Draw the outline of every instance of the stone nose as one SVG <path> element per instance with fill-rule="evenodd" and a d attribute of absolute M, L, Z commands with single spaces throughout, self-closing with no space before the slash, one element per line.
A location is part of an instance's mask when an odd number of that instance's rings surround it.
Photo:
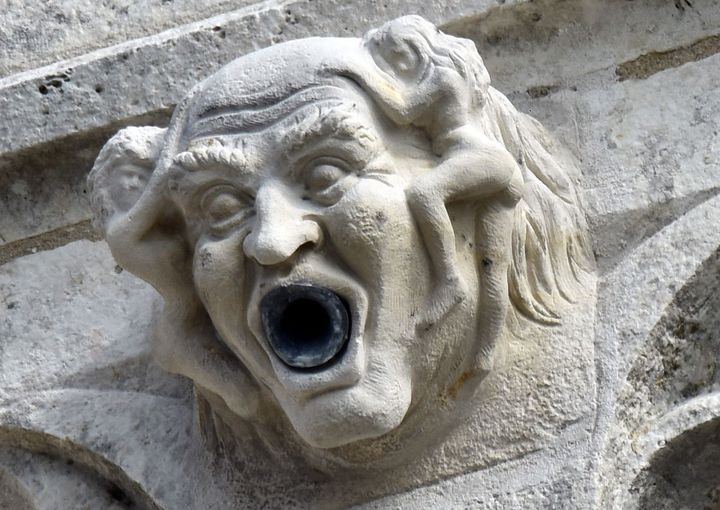
<path fill-rule="evenodd" d="M 303 206 L 303 201 L 296 197 L 290 188 L 279 183 L 267 183 L 260 188 L 257 194 L 255 202 L 256 216 L 255 224 L 252 231 L 244 240 L 243 247 L 245 254 L 263 265 L 274 265 L 288 260 L 300 247 L 309 243 L 318 244 L 322 236 L 320 225 L 313 219 L 309 219 L 308 208 Z"/>

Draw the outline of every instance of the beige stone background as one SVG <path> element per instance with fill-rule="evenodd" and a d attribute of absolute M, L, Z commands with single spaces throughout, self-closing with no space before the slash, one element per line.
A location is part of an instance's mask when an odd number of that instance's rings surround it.
<path fill-rule="evenodd" d="M 473 0 L 426 1 L 292 0 L 255 3 L 243 0 L 28 0 L 0 0 L 0 508 L 331 508 L 355 505 L 365 508 L 720 508 L 720 372 L 720 280 L 720 198 L 720 2 L 713 0 Z M 398 493 L 390 485 L 373 493 L 317 492 L 313 486 L 291 487 L 275 481 L 216 480 L 222 469 L 198 450 L 175 451 L 193 442 L 192 390 L 186 381 L 164 374 L 149 361 L 148 337 L 157 299 L 146 285 L 116 267 L 105 245 L 90 229 L 85 178 L 99 149 L 116 130 L 127 125 L 167 124 L 172 108 L 190 86 L 235 57 L 273 43 L 314 35 L 356 36 L 392 17 L 420 13 L 449 33 L 474 39 L 496 86 L 521 110 L 536 117 L 572 150 L 582 165 L 581 188 L 599 268 L 598 305 L 594 315 L 596 393 L 592 413 L 575 427 L 574 437 L 518 458 Z M 196 473 L 175 466 L 177 458 L 194 458 Z M 167 450 L 144 455 L 148 444 L 167 444 Z"/>

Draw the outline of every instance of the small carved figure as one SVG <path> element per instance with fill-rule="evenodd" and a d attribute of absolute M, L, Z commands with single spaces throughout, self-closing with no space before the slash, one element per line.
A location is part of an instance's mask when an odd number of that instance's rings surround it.
<path fill-rule="evenodd" d="M 508 205 L 514 205 L 522 195 L 522 177 L 519 166 L 506 148 L 486 135 L 480 118 L 487 96 L 490 78 L 472 41 L 448 36 L 419 16 L 406 16 L 389 22 L 379 29 L 369 32 L 363 40 L 378 68 L 359 73 L 348 70 L 373 96 L 386 114 L 401 125 L 415 125 L 428 133 L 433 149 L 439 160 L 433 169 L 417 177 L 407 191 L 409 204 L 416 215 L 438 279 L 438 287 L 424 316 L 420 318 L 419 327 L 428 328 L 466 297 L 468 287 L 460 276 L 452 224 L 446 207 L 449 203 L 470 199 L 476 200 L 498 193 L 504 193 Z"/>
<path fill-rule="evenodd" d="M 94 219 L 97 227 L 104 230 L 115 215 L 127 213 L 141 196 L 151 175 L 160 152 L 164 135 L 166 130 L 162 128 L 146 126 L 148 127 L 129 127 L 120 131 L 107 141 L 97 158 L 89 182 L 93 207 L 96 212 Z"/>

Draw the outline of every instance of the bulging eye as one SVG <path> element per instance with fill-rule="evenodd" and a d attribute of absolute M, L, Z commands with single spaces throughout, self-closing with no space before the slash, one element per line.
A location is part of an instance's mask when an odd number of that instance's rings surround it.
<path fill-rule="evenodd" d="M 345 171 L 337 166 L 330 164 L 319 164 L 312 167 L 306 176 L 306 180 L 305 184 L 307 189 L 312 192 L 320 192 L 332 186 L 345 176 L 347 175 Z"/>
<path fill-rule="evenodd" d="M 229 186 L 219 186 L 212 189 L 202 198 L 201 205 L 201 209 L 203 214 L 208 220 L 212 227 L 222 229 L 234 225 L 243 219 L 250 213 L 252 205 L 251 200 L 238 190 Z"/>
<path fill-rule="evenodd" d="M 229 217 L 240 211 L 244 205 L 238 197 L 228 192 L 224 192 L 216 195 L 207 206 L 206 213 L 212 220 L 218 221 Z"/>

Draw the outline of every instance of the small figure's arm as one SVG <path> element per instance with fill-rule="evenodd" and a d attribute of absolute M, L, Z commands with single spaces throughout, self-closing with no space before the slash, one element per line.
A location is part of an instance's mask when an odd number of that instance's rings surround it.
<path fill-rule="evenodd" d="M 248 416 L 254 413 L 257 402 L 256 386 L 241 363 L 219 340 L 199 300 L 193 284 L 190 252 L 182 233 L 169 227 L 168 215 L 175 209 L 168 196 L 167 174 L 162 175 L 152 172 L 156 162 L 153 158 L 142 162 L 132 157 L 128 146 L 135 142 L 140 145 L 162 144 L 162 138 L 150 128 L 133 128 L 133 132 L 120 133 L 102 149 L 113 153 L 108 158 L 99 158 L 92 175 L 93 194 L 104 194 L 106 215 L 96 209 L 95 214 L 101 219 L 106 239 L 117 262 L 123 267 L 152 284 L 165 299 L 164 310 L 154 338 L 152 351 L 156 362 L 167 371 L 188 376 L 206 389 L 223 396 L 228 407 L 241 416 Z M 127 186 L 124 180 L 129 170 L 144 177 L 134 186 Z M 160 152 L 157 146 L 154 157 Z"/>

